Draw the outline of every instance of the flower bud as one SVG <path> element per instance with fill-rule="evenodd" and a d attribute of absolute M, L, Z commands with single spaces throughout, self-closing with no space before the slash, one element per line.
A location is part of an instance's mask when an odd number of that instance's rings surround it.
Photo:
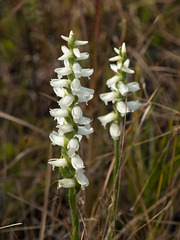
<path fill-rule="evenodd" d="M 113 122 L 110 126 L 110 134 L 113 139 L 113 140 L 117 140 L 119 138 L 121 131 L 120 133 L 120 128 L 119 124 Z"/>

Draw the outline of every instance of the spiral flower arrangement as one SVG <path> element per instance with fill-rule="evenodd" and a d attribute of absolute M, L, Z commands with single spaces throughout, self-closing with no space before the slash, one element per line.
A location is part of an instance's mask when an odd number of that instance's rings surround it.
<path fill-rule="evenodd" d="M 100 94 L 100 99 L 105 102 L 107 106 L 108 102 L 112 102 L 113 107 L 113 111 L 103 116 L 99 117 L 98 118 L 103 126 L 106 127 L 107 124 L 110 123 L 110 134 L 113 139 L 113 140 L 117 140 L 119 137 L 121 132 L 120 131 L 120 123 L 125 115 L 127 113 L 132 112 L 140 108 L 140 104 L 138 100 L 134 101 L 127 101 L 126 103 L 124 99 L 128 92 L 135 92 L 139 90 L 140 89 L 139 84 L 138 82 L 133 82 L 125 84 L 126 76 L 127 72 L 129 74 L 133 74 L 135 70 L 129 69 L 130 61 L 127 57 L 126 50 L 126 46 L 124 42 L 121 47 L 119 49 L 115 48 L 114 49 L 115 51 L 118 55 L 109 59 L 109 60 L 113 62 L 116 60 L 117 64 L 110 64 L 110 68 L 116 73 L 116 75 L 109 79 L 108 79 L 106 83 L 111 92 L 104 93 Z"/>
<path fill-rule="evenodd" d="M 64 62 L 64 67 L 57 68 L 54 70 L 57 74 L 57 79 L 51 79 L 50 83 L 56 95 L 62 99 L 57 102 L 60 108 L 50 109 L 50 114 L 57 122 L 56 126 L 57 130 L 50 133 L 49 137 L 53 145 L 61 146 L 61 154 L 60 158 L 54 158 L 49 160 L 48 163 L 52 165 L 52 168 L 59 167 L 63 179 L 58 180 L 58 188 L 76 188 L 80 187 L 83 189 L 89 184 L 88 180 L 84 173 L 84 163 L 78 153 L 79 144 L 83 136 L 89 137 L 89 135 L 94 131 L 90 125 L 91 119 L 85 117 L 79 104 L 85 102 L 86 104 L 93 98 L 94 90 L 82 86 L 80 81 L 81 77 L 86 77 L 89 79 L 93 73 L 93 69 L 83 69 L 78 62 L 89 58 L 89 54 L 85 52 L 81 53 L 78 48 L 78 46 L 87 44 L 89 42 L 76 40 L 72 31 L 70 31 L 69 37 L 61 36 L 68 44 L 68 47 L 64 46 L 61 47 L 63 55 L 57 59 Z"/>
<path fill-rule="evenodd" d="M 108 229 L 106 239 L 112 239 L 115 231 L 115 223 L 117 207 L 118 195 L 119 183 L 118 179 L 119 175 L 120 161 L 119 147 L 121 133 L 120 124 L 124 117 L 127 113 L 132 112 L 140 108 L 140 104 L 138 100 L 136 101 L 126 101 L 125 99 L 126 95 L 130 92 L 137 92 L 140 88 L 138 82 L 133 82 L 125 84 L 126 76 L 128 74 L 133 74 L 135 70 L 129 69 L 130 61 L 127 57 L 126 50 L 126 46 L 124 42 L 119 49 L 115 48 L 114 49 L 117 54 L 118 55 L 109 59 L 109 60 L 117 64 L 110 64 L 110 68 L 117 74 L 111 78 L 107 80 L 106 84 L 111 91 L 109 92 L 100 94 L 100 99 L 105 102 L 106 106 L 110 102 L 112 102 L 113 110 L 109 113 L 105 115 L 98 118 L 103 126 L 106 127 L 107 124 L 110 124 L 110 129 L 109 129 L 111 137 L 114 141 L 114 159 L 115 157 L 114 163 L 111 181 L 111 188 L 114 188 L 112 200 L 111 204 L 112 208 L 112 211 L 109 218 L 108 223 Z"/>

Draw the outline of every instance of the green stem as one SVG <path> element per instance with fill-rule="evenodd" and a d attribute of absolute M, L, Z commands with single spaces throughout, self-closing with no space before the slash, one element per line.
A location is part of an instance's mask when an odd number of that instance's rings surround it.
<path fill-rule="evenodd" d="M 76 206 L 76 189 L 74 188 L 69 188 L 69 202 L 71 214 L 72 224 L 73 229 L 72 234 L 72 240 L 80 240 L 78 233 L 79 220 L 78 218 Z"/>
<path fill-rule="evenodd" d="M 116 176 L 118 171 L 119 161 L 119 146 L 120 138 L 116 139 L 118 140 L 114 140 L 114 145 L 115 157 L 115 161 L 113 171 L 113 184 L 114 184 L 116 180 Z"/>
<path fill-rule="evenodd" d="M 119 146 L 120 138 L 118 138 L 118 139 L 114 141 L 114 146 L 115 160 L 114 164 L 112 180 L 111 185 L 112 189 L 114 186 L 114 199 L 112 205 L 112 212 L 110 216 L 109 227 L 108 239 L 111 240 L 114 234 L 116 218 L 117 205 L 118 195 L 118 191 L 119 185 L 118 178 L 117 173 L 118 175 L 119 159 Z"/>

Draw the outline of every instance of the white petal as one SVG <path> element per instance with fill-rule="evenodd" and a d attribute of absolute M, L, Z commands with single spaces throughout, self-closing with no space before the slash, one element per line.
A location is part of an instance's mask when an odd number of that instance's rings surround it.
<path fill-rule="evenodd" d="M 123 42 L 121 48 L 121 52 L 123 55 L 126 54 L 126 46 L 125 42 Z"/>
<path fill-rule="evenodd" d="M 84 60 L 89 58 L 89 54 L 85 52 L 83 53 L 81 53 L 80 57 L 77 58 L 77 60 Z"/>
<path fill-rule="evenodd" d="M 76 152 L 79 148 L 79 142 L 77 138 L 76 137 L 71 139 L 70 140 L 67 145 L 67 149 L 74 149 Z"/>
<path fill-rule="evenodd" d="M 94 70 L 92 69 L 82 69 L 81 74 L 82 77 L 88 77 L 89 80 L 91 78 L 89 77 L 93 74 Z"/>
<path fill-rule="evenodd" d="M 73 56 L 72 52 L 65 46 L 62 46 L 61 48 L 63 53 L 64 53 L 60 58 L 59 56 L 58 60 L 64 60 L 69 58 Z"/>
<path fill-rule="evenodd" d="M 74 96 L 70 94 L 68 95 L 67 95 L 61 99 L 58 103 L 62 109 L 66 109 L 68 107 L 72 104 L 74 100 Z"/>
<path fill-rule="evenodd" d="M 130 60 L 128 59 L 127 58 L 123 64 L 123 66 L 128 68 L 130 64 Z"/>
<path fill-rule="evenodd" d="M 119 55 L 119 49 L 114 47 L 114 51 Z"/>
<path fill-rule="evenodd" d="M 87 136 L 85 137 L 89 138 L 89 135 L 94 132 L 93 128 L 87 129 L 86 127 L 82 126 L 78 126 L 78 130 L 77 134 Z"/>
<path fill-rule="evenodd" d="M 84 45 L 88 43 L 88 41 L 84 41 L 76 40 L 75 42 L 75 46 L 82 45 Z"/>
<path fill-rule="evenodd" d="M 55 87 L 53 89 L 55 93 L 58 97 L 62 97 L 61 98 L 65 96 L 66 93 L 67 95 L 67 91 L 63 88 Z"/>
<path fill-rule="evenodd" d="M 66 41 L 69 42 L 70 40 L 70 38 L 63 35 L 61 35 L 61 38 Z"/>
<path fill-rule="evenodd" d="M 67 162 L 65 158 L 58 158 L 60 159 L 56 158 L 51 158 L 53 159 L 49 159 L 48 164 L 51 164 L 52 165 L 52 169 L 53 171 L 55 167 L 60 167 L 67 166 Z"/>
<path fill-rule="evenodd" d="M 89 122 L 93 121 L 89 118 L 82 116 L 82 117 L 78 119 L 74 119 L 74 122 L 77 124 L 83 125 L 87 125 L 91 123 Z"/>
<path fill-rule="evenodd" d="M 71 67 L 67 66 L 66 67 L 58 68 L 57 67 L 54 71 L 58 74 L 62 76 L 68 75 L 72 73 L 72 71 Z"/>
<path fill-rule="evenodd" d="M 127 107 L 123 101 L 119 101 L 119 103 L 118 101 L 116 105 L 117 109 L 121 115 L 123 117 L 124 117 L 126 113 L 130 112 L 129 108 Z"/>
<path fill-rule="evenodd" d="M 52 87 L 69 87 L 69 86 L 71 82 L 70 80 L 66 79 L 51 79 L 50 84 Z"/>
<path fill-rule="evenodd" d="M 113 139 L 113 140 L 117 140 L 119 138 L 121 131 L 120 133 L 120 128 L 119 124 L 115 123 L 112 123 L 110 126 L 110 134 Z"/>
<path fill-rule="evenodd" d="M 105 102 L 106 106 L 109 101 L 110 101 L 114 102 L 117 98 L 118 97 L 118 93 L 114 91 L 106 93 L 104 93 L 100 94 L 100 99 Z"/>
<path fill-rule="evenodd" d="M 71 148 L 67 151 L 67 155 L 71 158 L 76 154 L 76 151 L 73 149 Z"/>
<path fill-rule="evenodd" d="M 78 48 L 73 48 L 73 52 L 76 57 L 79 58 L 81 57 L 81 54 Z"/>
<path fill-rule="evenodd" d="M 62 133 L 66 133 L 74 131 L 74 129 L 72 125 L 66 124 L 62 124 L 64 125 L 59 125 L 57 126 L 60 130 Z"/>
<path fill-rule="evenodd" d="M 73 119 L 78 119 L 82 117 L 83 113 L 81 109 L 78 105 L 77 105 L 73 107 L 71 112 L 73 117 Z"/>
<path fill-rule="evenodd" d="M 90 95 L 94 94 L 94 90 L 92 89 L 81 86 L 80 91 L 81 94 L 84 95 Z"/>
<path fill-rule="evenodd" d="M 83 160 L 82 160 L 78 154 L 76 154 L 72 157 L 71 162 L 71 163 L 74 169 L 76 170 L 81 169 L 85 167 L 84 164 Z"/>
<path fill-rule="evenodd" d="M 82 69 L 79 63 L 74 63 L 73 66 L 73 71 L 76 78 L 80 78 L 81 76 L 81 71 Z"/>
<path fill-rule="evenodd" d="M 57 120 L 57 122 L 60 126 L 61 125 L 68 123 L 66 122 L 64 117 L 55 117 L 55 120 Z M 61 135 L 62 135 L 62 134 L 61 133 Z"/>
<path fill-rule="evenodd" d="M 115 84 L 120 80 L 119 76 L 116 75 L 112 77 L 113 78 L 108 79 L 106 83 L 109 88 L 114 84 Z"/>
<path fill-rule="evenodd" d="M 139 90 L 140 88 L 139 83 L 137 82 L 132 82 L 127 84 L 128 90 L 130 92 L 134 92 Z"/>
<path fill-rule="evenodd" d="M 65 59 L 64 62 L 64 66 L 66 67 L 70 67 L 68 59 Z"/>
<path fill-rule="evenodd" d="M 86 176 L 84 175 L 83 170 L 84 169 L 78 169 L 75 174 L 75 176 L 78 182 L 81 186 L 82 190 L 86 189 L 84 188 L 87 187 L 89 184 L 89 182 Z"/>
<path fill-rule="evenodd" d="M 68 116 L 68 114 L 67 110 L 59 109 L 61 108 L 58 108 L 54 109 L 50 109 L 50 111 L 49 111 L 51 116 L 56 117 L 64 117 Z"/>
<path fill-rule="evenodd" d="M 127 86 L 123 83 L 118 83 L 118 89 L 122 96 L 125 96 L 129 90 Z"/>
<path fill-rule="evenodd" d="M 137 100 L 135 101 L 128 101 L 127 104 L 128 108 L 132 111 L 139 109 L 141 105 L 139 101 Z"/>
<path fill-rule="evenodd" d="M 74 180 L 72 179 L 65 178 L 61 180 L 58 180 L 58 184 L 57 188 L 60 189 L 61 187 L 66 188 L 74 188 L 76 185 Z"/>
<path fill-rule="evenodd" d="M 71 85 L 71 89 L 74 95 L 75 93 L 75 96 L 77 92 L 80 91 L 81 86 L 80 81 L 80 80 L 76 78 L 72 81 Z"/>
<path fill-rule="evenodd" d="M 110 113 L 109 113 L 106 115 L 98 117 L 98 118 L 103 126 L 106 127 L 106 124 L 111 122 L 115 120 L 117 117 L 115 113 L 116 112 L 112 112 Z"/>
<path fill-rule="evenodd" d="M 122 69 L 122 71 L 127 72 L 125 73 L 133 74 L 134 72 L 135 71 L 127 67 L 123 66 Z"/>
<path fill-rule="evenodd" d="M 56 145 L 64 147 L 64 140 L 62 136 L 58 136 L 60 135 L 56 132 L 54 131 L 51 133 L 50 133 L 49 137 L 53 145 Z"/>
<path fill-rule="evenodd" d="M 78 97 L 78 102 L 80 103 L 85 102 L 87 106 L 88 101 L 90 101 L 93 97 L 93 95 L 85 95 L 87 96 L 81 95 L 77 95 Z"/>
<path fill-rule="evenodd" d="M 115 72 L 117 73 L 117 68 L 118 70 L 117 65 L 114 64 L 110 64 L 110 68 Z"/>
<path fill-rule="evenodd" d="M 115 56 L 109 59 L 109 61 L 118 61 L 122 59 L 121 56 L 117 55 L 119 56 Z"/>

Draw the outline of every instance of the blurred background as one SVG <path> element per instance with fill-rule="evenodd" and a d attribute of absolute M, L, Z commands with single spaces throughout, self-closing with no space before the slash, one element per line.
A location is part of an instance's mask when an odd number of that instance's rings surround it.
<path fill-rule="evenodd" d="M 99 94 L 108 91 L 105 83 L 113 74 L 109 67 L 109 58 L 115 55 L 113 48 L 118 47 L 125 41 L 127 46 L 128 57 L 131 61 L 131 67 L 136 71 L 135 75 L 128 77 L 127 81 L 136 81 L 140 83 L 141 89 L 132 99 L 139 99 L 142 103 L 142 109 L 126 117 L 122 146 L 120 189 L 119 206 L 117 214 L 117 231 L 115 239 L 180 239 L 180 197 L 179 193 L 180 167 L 179 107 L 180 103 L 180 2 L 176 0 L 121 0 L 94 0 L 90 1 L 82 0 L 21 0 L 1 0 L 0 19 L 0 194 L 0 227 L 15 223 L 22 223 L 22 225 L 0 229 L 0 239 L 22 240 L 35 239 L 70 239 L 69 234 L 71 223 L 66 190 L 56 190 L 56 181 L 59 177 L 58 169 L 53 173 L 47 163 L 50 156 L 57 157 L 61 149 L 51 146 L 48 135 L 55 127 L 55 123 L 49 113 L 49 108 L 57 108 L 57 99 L 49 83 L 50 79 L 55 77 L 54 69 L 63 65 L 56 59 L 62 54 L 60 46 L 67 44 L 59 37 L 63 35 L 68 36 L 71 29 L 74 33 L 77 40 L 89 40 L 89 44 L 80 50 L 90 52 L 90 58 L 81 64 L 86 68 L 94 68 L 94 73 L 90 81 L 83 79 L 82 84 L 95 90 L 95 94 L 88 107 L 82 105 L 84 115 L 93 118 L 94 133 L 87 142 L 85 138 L 81 145 L 80 153 L 86 165 L 86 174 L 89 178 L 90 184 L 86 191 L 78 193 L 78 210 L 80 218 L 80 227 L 82 239 L 104 239 L 106 228 L 106 215 L 110 206 L 110 197 L 106 191 L 106 185 L 111 168 L 111 164 L 113 157 L 113 143 L 109 136 L 108 129 L 104 130 L 96 118 L 106 113 L 111 109 L 106 107 L 99 99 Z"/>

